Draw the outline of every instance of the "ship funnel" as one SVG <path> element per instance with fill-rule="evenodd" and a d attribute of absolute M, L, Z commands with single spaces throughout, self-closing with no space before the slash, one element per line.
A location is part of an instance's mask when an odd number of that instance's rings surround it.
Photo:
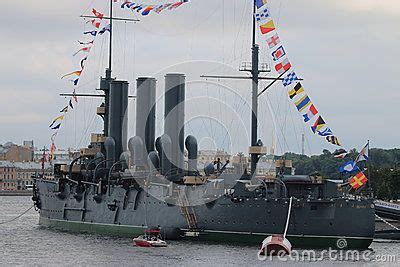
<path fill-rule="evenodd" d="M 141 138 L 137 136 L 135 136 L 129 140 L 129 149 L 131 154 L 131 158 L 134 166 L 137 168 L 143 168 L 145 163 L 144 160 L 143 156 L 144 154 L 144 146 L 143 142 Z"/>
<path fill-rule="evenodd" d="M 111 167 L 115 162 L 115 155 L 116 149 L 115 151 L 116 144 L 114 138 L 110 137 L 107 137 L 104 144 L 106 152 L 106 156 L 107 164 L 106 163 L 107 168 L 111 168 Z"/>
<path fill-rule="evenodd" d="M 169 159 L 172 166 L 172 172 L 171 174 L 176 176 L 181 175 L 184 168 L 184 130 L 185 108 L 185 75 L 181 74 L 167 74 L 165 77 L 165 96 L 164 131 L 166 135 L 170 137 L 171 141 L 171 156 Z"/>
<path fill-rule="evenodd" d="M 146 166 L 146 161 L 147 157 L 150 152 L 154 151 L 155 137 L 155 122 L 156 114 L 155 116 L 156 106 L 156 79 L 152 78 L 145 77 L 137 79 L 137 88 L 136 111 L 136 134 L 144 143 L 145 148 L 142 155 L 143 162 Z"/>
<path fill-rule="evenodd" d="M 198 149 L 198 145 L 197 140 L 194 136 L 190 135 L 186 138 L 185 145 L 188 152 L 188 175 L 191 176 L 195 175 L 197 171 L 197 167 Z"/>
<path fill-rule="evenodd" d="M 113 81 L 110 83 L 109 100 L 108 127 L 108 132 L 109 136 L 115 140 L 115 153 L 118 158 L 123 152 L 127 150 L 126 145 L 127 147 L 128 114 L 127 110 L 128 106 L 128 96 L 129 84 L 125 81 Z"/>
<path fill-rule="evenodd" d="M 100 90 L 104 91 L 105 96 L 104 109 L 104 134 L 105 136 L 109 136 L 109 132 L 108 134 L 109 128 L 109 108 L 110 88 L 110 82 L 114 80 L 114 79 L 111 78 L 111 73 L 109 69 L 107 69 L 106 72 L 106 76 L 105 78 L 101 78 L 100 83 Z"/>

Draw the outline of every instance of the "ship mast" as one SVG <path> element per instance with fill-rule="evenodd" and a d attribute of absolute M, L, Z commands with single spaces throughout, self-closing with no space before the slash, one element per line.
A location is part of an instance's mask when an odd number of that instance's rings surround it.
<path fill-rule="evenodd" d="M 256 20 L 255 16 L 257 9 L 256 4 L 256 0 L 251 0 L 253 4 L 252 5 L 252 58 L 251 62 L 243 62 L 240 67 L 239 70 L 243 72 L 248 72 L 252 76 L 232 76 L 210 75 L 203 75 L 200 77 L 206 78 L 229 79 L 252 79 L 252 98 L 251 133 L 251 145 L 250 149 L 251 159 L 251 175 L 255 175 L 257 163 L 261 155 L 265 154 L 266 150 L 258 139 L 258 98 L 266 89 L 259 93 L 259 80 L 272 80 L 272 82 L 267 89 L 274 83 L 278 80 L 280 80 L 280 77 L 277 78 L 261 77 L 259 75 L 264 72 L 270 72 L 269 65 L 265 63 L 259 64 L 259 47 L 256 41 Z"/>
<path fill-rule="evenodd" d="M 253 8 L 253 23 L 252 36 L 252 62 L 251 66 L 252 66 L 251 70 L 252 80 L 252 109 L 251 132 L 251 146 L 256 148 L 258 141 L 258 98 L 259 76 L 260 71 L 259 68 L 259 47 L 256 43 L 256 20 L 254 15 L 256 12 L 256 1 L 254 1 Z M 256 166 L 258 161 L 259 155 L 257 154 L 251 154 L 251 174 L 254 174 L 256 170 Z"/>
<path fill-rule="evenodd" d="M 110 24 L 109 43 L 109 61 L 108 74 L 109 74 L 107 78 L 111 79 L 112 67 L 112 58 L 113 46 L 112 48 L 113 40 L 113 0 L 110 0 L 110 8 L 109 15 L 110 13 L 109 20 Z"/>
<path fill-rule="evenodd" d="M 243 62 L 240 67 L 239 71 L 250 73 L 250 76 L 235 76 L 213 75 L 202 75 L 201 78 L 226 79 L 236 79 L 240 80 L 244 79 L 248 79 L 252 80 L 252 100 L 251 135 L 251 146 L 249 150 L 251 157 L 251 175 L 255 175 L 256 171 L 257 163 L 261 156 L 266 154 L 267 150 L 258 138 L 258 101 L 259 97 L 277 82 L 283 80 L 283 73 L 277 77 L 270 77 L 260 76 L 261 73 L 266 73 L 271 72 L 270 68 L 267 63 L 259 63 L 259 46 L 256 40 L 256 35 L 257 25 L 255 16 L 257 9 L 256 0 L 251 0 L 253 4 L 252 9 L 252 62 Z M 272 81 L 259 93 L 259 80 L 267 80 Z M 300 81 L 304 79 L 297 79 Z"/>
<path fill-rule="evenodd" d="M 114 21 L 136 22 L 141 21 L 137 19 L 121 18 L 117 18 L 113 16 L 113 4 L 114 0 L 109 0 L 110 4 L 109 13 L 109 17 L 103 17 L 103 19 L 109 20 L 109 25 L 110 29 L 109 34 L 109 38 L 108 61 L 108 67 L 106 70 L 106 74 L 104 79 L 101 79 L 99 91 L 103 91 L 104 93 L 103 95 L 87 94 L 77 94 L 74 96 L 83 97 L 100 97 L 104 98 L 104 111 L 103 111 L 97 115 L 101 115 L 104 121 L 104 136 L 108 136 L 108 114 L 109 96 L 110 84 L 112 81 L 112 75 L 113 43 L 113 27 Z M 80 18 L 86 18 L 97 19 L 97 17 L 92 15 L 81 15 Z M 72 96 L 72 94 L 60 94 L 60 96 Z M 129 98 L 136 98 L 133 96 L 129 96 Z"/>

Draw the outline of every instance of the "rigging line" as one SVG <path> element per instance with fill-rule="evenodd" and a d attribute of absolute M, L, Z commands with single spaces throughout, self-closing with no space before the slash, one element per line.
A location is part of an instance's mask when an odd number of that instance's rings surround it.
<path fill-rule="evenodd" d="M 241 117 L 243 122 L 244 113 L 243 115 L 244 111 L 243 109 L 248 103 L 245 99 L 244 101 L 243 99 L 242 104 L 238 110 L 239 111 L 240 111 L 238 115 L 240 119 Z M 233 137 L 238 135 L 238 133 L 240 129 L 239 127 L 236 127 Z M 232 129 L 232 125 L 235 120 L 234 116 L 231 121 L 230 126 Z M 224 139 L 227 139 L 229 134 L 228 131 L 225 135 Z"/>
<path fill-rule="evenodd" d="M 222 31 L 222 35 L 221 33 L 222 39 L 222 61 L 224 64 L 225 56 L 225 7 L 225 0 L 222 0 Z"/>
<path fill-rule="evenodd" d="M 299 142 L 298 137 L 301 135 L 298 135 L 298 133 L 295 121 L 294 120 L 294 116 L 298 116 L 298 113 L 294 115 L 293 112 L 294 112 L 292 108 L 289 107 L 290 116 L 288 117 L 291 119 L 291 123 L 293 126 L 294 131 L 295 135 L 295 138 L 299 151 L 301 151 L 301 146 Z M 290 107 L 290 103 L 288 103 L 289 105 Z"/>
<path fill-rule="evenodd" d="M 195 132 L 192 127 L 190 123 L 185 124 L 187 125 L 189 129 L 189 133 L 193 135 L 195 134 Z M 194 97 L 191 92 L 191 90 L 186 91 L 188 92 L 188 99 L 191 99 L 193 97 L 194 99 Z"/>
<path fill-rule="evenodd" d="M 247 19 L 246 18 L 248 13 L 247 6 L 248 3 L 246 1 L 246 7 L 242 9 L 242 13 L 241 15 L 239 24 L 240 26 L 236 36 L 236 41 L 237 43 L 240 37 L 243 32 L 246 27 L 247 29 L 247 25 L 243 22 L 246 21 L 247 23 Z M 242 40 L 242 48 L 245 41 L 246 40 Z M 243 49 L 242 50 L 243 52 Z"/>
<path fill-rule="evenodd" d="M 233 25 L 236 25 L 236 0 L 233 0 Z M 235 60 L 236 56 L 236 39 L 234 40 L 233 53 L 233 57 Z"/>
<path fill-rule="evenodd" d="M 287 134 L 288 124 L 288 115 L 290 108 L 290 104 L 287 100 L 284 102 L 285 116 L 284 114 L 285 119 L 284 120 L 283 133 L 285 136 L 284 135 L 286 145 L 285 152 L 287 152 L 289 148 L 289 146 L 287 142 L 286 143 L 287 138 L 285 137 L 287 137 L 286 132 Z M 286 96 L 285 94 L 285 98 L 286 100 Z"/>
<path fill-rule="evenodd" d="M 285 143 L 286 141 L 284 135 L 282 133 L 282 126 L 280 122 L 280 119 L 277 120 L 277 125 L 276 130 L 278 131 L 277 134 L 279 133 L 280 134 L 282 138 L 277 138 L 278 145 L 280 148 L 282 153 L 283 152 L 285 151 Z M 280 110 L 279 108 L 278 110 Z"/>
<path fill-rule="evenodd" d="M 207 98 L 206 96 L 208 111 L 208 116 L 211 116 L 211 107 L 210 102 L 209 85 L 207 81 L 206 86 L 206 94 Z M 210 131 L 209 132 L 207 128 L 207 131 L 210 135 L 210 137 L 215 138 L 215 133 L 214 133 L 211 119 L 209 119 L 210 129 Z M 210 132 L 211 130 L 211 134 Z"/>
<path fill-rule="evenodd" d="M 191 31 L 191 36 L 189 40 L 189 61 L 192 56 L 193 50 L 193 42 L 195 31 Z M 193 14 L 194 20 L 196 23 L 197 25 L 198 17 L 198 9 L 196 8 L 192 9 L 194 10 L 194 16 Z"/>
<path fill-rule="evenodd" d="M 124 27 L 124 36 L 123 53 L 123 69 L 124 69 L 126 73 L 125 72 L 125 77 L 129 78 L 128 77 L 128 72 L 126 66 L 126 50 L 127 44 L 126 46 L 127 42 L 127 23 L 125 20 Z"/>
<path fill-rule="evenodd" d="M 78 107 L 76 104 L 75 109 L 76 109 L 74 113 L 74 143 L 76 149 L 77 146 L 77 141 L 76 143 L 77 137 L 77 117 Z"/>
<path fill-rule="evenodd" d="M 242 9 L 242 13 L 241 20 L 239 24 L 240 26 L 238 31 L 237 32 L 236 37 L 234 42 L 235 46 L 234 48 L 235 54 L 236 54 L 236 46 L 242 32 L 242 30 L 248 27 L 249 27 L 248 22 L 248 20 L 246 20 L 246 16 L 248 13 L 249 12 L 248 7 L 248 3 L 246 3 L 246 7 Z M 235 62 L 242 60 L 243 56 L 246 52 L 247 55 L 247 50 L 243 47 L 248 43 L 244 40 L 248 40 L 246 38 L 244 39 L 242 39 L 242 43 L 240 44 L 242 45 L 240 54 L 238 55 L 235 55 L 232 60 L 225 62 L 226 65 L 229 65 Z M 216 68 L 210 70 L 209 72 L 213 72 L 221 68 L 221 66 L 217 66 Z M 243 31 L 243 34 L 247 32 L 245 31 Z M 242 22 L 245 21 L 245 23 Z"/>
<path fill-rule="evenodd" d="M 266 101 L 268 105 L 269 112 L 270 112 L 273 125 L 273 132 L 276 134 L 273 134 L 272 138 L 279 143 L 280 143 L 280 139 L 278 137 L 278 123 L 277 116 L 276 116 L 270 100 L 270 98 L 267 93 L 266 96 Z M 274 145 L 275 147 L 275 143 L 273 141 Z M 274 154 L 276 154 L 275 152 L 274 150 Z M 275 151 L 275 148 L 274 149 Z"/>
<path fill-rule="evenodd" d="M 281 16 L 282 6 L 282 1 L 279 1 L 278 11 L 277 22 L 277 26 L 279 26 Z"/>
<path fill-rule="evenodd" d="M 309 154 L 311 154 L 311 146 L 309 142 L 308 134 L 306 136 L 306 133 L 308 133 L 308 127 L 309 127 L 308 124 L 303 124 L 303 131 L 305 138 L 305 140 Z"/>
<path fill-rule="evenodd" d="M 86 13 L 87 11 L 91 9 L 92 5 L 93 7 L 94 0 L 91 0 L 89 4 L 87 6 L 83 11 L 82 14 Z"/>
<path fill-rule="evenodd" d="M 95 120 L 96 116 L 97 115 L 93 115 L 90 124 L 87 125 L 84 131 L 84 133 L 83 133 L 79 142 L 79 146 L 81 146 L 84 140 L 82 139 L 86 138 L 87 135 L 90 127 L 91 127 Z"/>
<path fill-rule="evenodd" d="M 233 109 L 234 110 L 238 110 L 238 107 L 237 98 L 234 98 Z M 226 132 L 224 137 L 222 141 L 223 146 L 227 140 L 228 136 L 228 132 Z M 227 129 L 231 129 L 232 127 L 232 123 L 233 125 L 234 118 L 232 118 L 230 123 L 229 124 L 229 128 Z M 226 100 L 226 97 L 225 98 Z M 227 144 L 228 146 L 228 143 Z"/>
<path fill-rule="evenodd" d="M 34 208 L 34 206 L 33 204 L 30 208 L 25 211 L 14 218 L 3 222 L 0 222 L 0 225 L 2 225 L 10 223 L 20 218 L 26 214 L 33 208 Z"/>

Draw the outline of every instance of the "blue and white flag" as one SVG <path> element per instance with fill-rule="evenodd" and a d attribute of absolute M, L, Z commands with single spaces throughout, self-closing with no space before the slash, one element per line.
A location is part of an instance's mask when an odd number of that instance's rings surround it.
<path fill-rule="evenodd" d="M 255 1 L 257 8 L 260 8 L 266 4 L 267 4 L 267 0 L 257 0 Z"/>
<path fill-rule="evenodd" d="M 332 136 L 333 134 L 332 130 L 328 127 L 327 127 L 323 129 L 322 129 L 318 131 L 317 130 L 318 135 L 323 137 Z"/>
<path fill-rule="evenodd" d="M 283 80 L 283 82 L 282 80 L 284 86 L 286 87 L 293 83 L 294 82 L 298 80 L 298 78 L 295 72 L 292 72 L 288 74 L 287 75 Z"/>
<path fill-rule="evenodd" d="M 357 164 L 353 161 L 350 161 L 348 162 L 343 166 L 339 168 L 339 171 L 342 173 L 350 173 L 356 171 L 360 170 L 359 169 L 356 165 Z"/>
<path fill-rule="evenodd" d="M 84 32 L 84 35 L 90 34 L 91 35 L 95 37 L 96 37 L 96 36 L 98 32 L 95 30 L 94 31 L 90 31 Z"/>
<path fill-rule="evenodd" d="M 369 157 L 369 141 L 366 146 L 362 149 L 360 153 L 357 157 L 355 161 L 355 163 L 358 163 L 362 161 L 368 161 Z"/>
<path fill-rule="evenodd" d="M 108 31 L 109 32 L 111 32 L 111 24 L 108 24 L 108 25 L 103 28 L 103 29 L 98 32 L 99 35 L 103 35 L 104 33 Z"/>
<path fill-rule="evenodd" d="M 255 15 L 256 20 L 259 24 L 260 23 L 262 22 L 270 19 L 269 11 L 267 7 L 267 6 L 264 7 L 258 10 L 256 14 Z"/>

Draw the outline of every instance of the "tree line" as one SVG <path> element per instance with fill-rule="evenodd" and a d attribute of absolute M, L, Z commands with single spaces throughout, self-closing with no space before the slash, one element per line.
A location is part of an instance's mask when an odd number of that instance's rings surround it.
<path fill-rule="evenodd" d="M 400 149 L 390 149 L 390 150 L 374 148 L 369 151 L 369 162 L 360 162 L 358 165 L 371 182 L 371 186 L 376 197 L 380 199 L 388 200 L 393 199 L 400 199 Z M 285 158 L 293 161 L 293 167 L 296 168 L 296 174 L 305 175 L 317 172 L 327 179 L 342 179 L 346 180 L 352 176 L 349 174 L 341 174 L 338 169 L 347 162 L 356 158 L 358 154 L 357 149 L 352 149 L 345 159 L 338 159 L 334 157 L 334 153 L 324 149 L 321 155 L 306 156 L 293 153 L 286 153 Z"/>

